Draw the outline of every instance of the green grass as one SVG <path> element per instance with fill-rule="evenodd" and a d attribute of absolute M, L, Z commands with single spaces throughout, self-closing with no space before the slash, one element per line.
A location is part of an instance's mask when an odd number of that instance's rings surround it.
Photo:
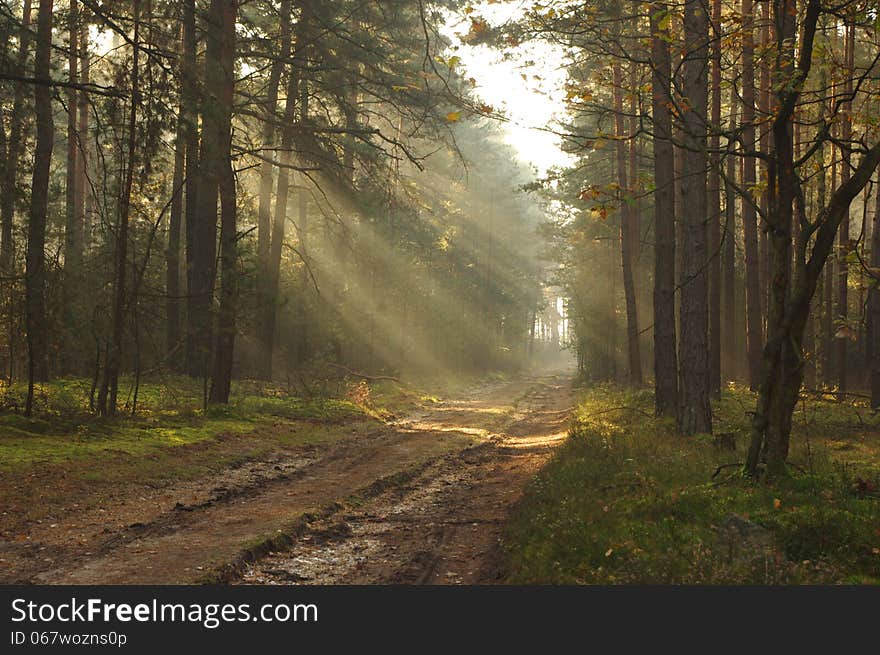
<path fill-rule="evenodd" d="M 103 418 L 89 412 L 89 382 L 84 380 L 67 379 L 40 386 L 37 390 L 34 417 L 28 418 L 14 410 L 23 406 L 25 390 L 21 384 L 8 388 L 0 387 L 0 472 L 12 473 L 35 465 L 82 461 L 99 465 L 102 460 L 122 456 L 141 458 L 155 456 L 159 451 L 211 441 L 219 437 L 249 434 L 262 426 L 295 421 L 334 424 L 365 419 L 364 410 L 348 400 L 325 398 L 304 399 L 286 395 L 282 390 L 267 385 L 243 384 L 236 390 L 232 404 L 201 409 L 201 391 L 192 381 L 178 379 L 164 383 L 142 384 L 136 411 L 132 414 L 130 401 L 123 398 L 118 416 Z M 304 434 L 309 430 L 277 430 L 280 439 L 290 439 L 293 433 Z"/>
<path fill-rule="evenodd" d="M 738 452 L 719 452 L 708 435 L 686 438 L 677 437 L 671 421 L 653 418 L 651 392 L 630 392 L 606 385 L 586 391 L 576 413 L 570 437 L 527 490 L 504 540 L 512 583 L 589 584 L 681 584 L 880 583 L 880 498 L 871 490 L 880 487 L 880 442 L 877 438 L 878 417 L 862 406 L 805 400 L 794 429 L 791 474 L 771 485 L 749 483 L 739 473 L 739 465 L 723 469 L 712 479 L 717 467 L 742 461 L 752 397 L 747 391 L 731 387 L 716 406 L 716 431 L 738 434 Z M 770 547 L 732 556 L 718 529 L 734 514 L 769 530 Z"/>

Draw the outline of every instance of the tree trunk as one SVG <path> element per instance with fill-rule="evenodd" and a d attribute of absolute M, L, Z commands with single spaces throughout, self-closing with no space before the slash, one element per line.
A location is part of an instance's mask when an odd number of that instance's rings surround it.
<path fill-rule="evenodd" d="M 225 404 L 229 402 L 234 356 L 234 345 L 236 329 L 237 283 L 236 197 L 234 172 L 230 160 L 228 170 L 221 180 L 220 187 L 221 221 L 221 287 L 216 346 L 210 400 L 211 404 Z"/>
<path fill-rule="evenodd" d="M 651 7 L 652 109 L 654 134 L 653 147 L 655 245 L 653 306 L 654 310 L 654 349 L 655 409 L 658 415 L 675 416 L 678 405 L 678 371 L 675 320 L 675 275 L 676 243 L 675 239 L 674 152 L 670 106 L 671 61 L 667 31 L 660 29 L 661 13 L 668 10 L 666 3 L 654 2 Z"/>
<path fill-rule="evenodd" d="M 774 144 L 766 122 L 771 119 L 771 88 L 769 56 L 765 55 L 760 57 L 757 111 L 760 125 L 759 132 L 759 150 L 763 153 L 770 153 Z M 759 220 L 758 231 L 758 264 L 761 300 L 760 305 L 763 310 L 761 324 L 763 339 L 767 334 L 766 326 L 770 293 L 770 245 L 766 226 Z M 756 9 L 763 12 L 760 28 L 760 53 L 768 53 L 771 36 L 771 30 L 775 21 L 771 1 L 765 0 Z M 764 217 L 769 210 L 770 198 L 773 193 L 774 177 L 770 174 L 767 162 L 762 160 L 759 167 L 758 179 L 765 183 L 766 189 L 760 196 L 759 203 Z"/>
<path fill-rule="evenodd" d="M 28 226 L 28 238 L 26 258 L 26 321 L 28 352 L 28 389 L 25 412 L 29 416 L 33 413 L 34 383 L 48 381 L 48 332 L 46 320 L 45 291 L 45 247 L 49 178 L 54 136 L 52 109 L 52 92 L 50 84 L 35 84 L 36 143 L 31 188 L 31 202 Z M 53 0 L 39 0 L 34 77 L 39 80 L 49 81 L 52 42 Z"/>
<path fill-rule="evenodd" d="M 235 27 L 237 11 L 237 0 L 212 0 L 208 22 L 211 29 L 207 34 L 206 99 L 213 105 L 204 109 L 203 147 L 207 134 L 210 148 L 203 148 L 202 162 L 210 181 L 204 187 L 205 199 L 200 206 L 201 218 L 206 224 L 210 221 L 216 229 L 217 207 L 217 194 L 219 190 L 221 210 L 221 288 L 212 382 L 209 403 L 228 403 L 230 391 L 234 351 L 236 303 L 237 260 L 236 205 L 235 180 L 232 164 L 231 122 L 232 118 L 235 75 Z M 209 203 L 207 195 L 211 194 Z"/>
<path fill-rule="evenodd" d="M 181 72 L 181 100 L 185 110 L 184 123 L 186 145 L 185 154 L 185 210 L 184 218 L 186 238 L 186 278 L 187 282 L 186 305 L 187 323 L 186 346 L 186 371 L 192 377 L 204 377 L 206 354 L 201 343 L 204 339 L 210 340 L 210 314 L 204 315 L 206 304 L 199 294 L 204 294 L 204 277 L 209 276 L 209 285 L 213 280 L 213 245 L 216 234 L 216 225 L 205 230 L 200 224 L 198 206 L 198 194 L 201 177 L 199 161 L 199 99 L 196 49 L 197 45 L 195 14 L 195 0 L 184 0 L 182 9 L 183 49 Z M 207 262 L 208 272 L 198 269 Z M 210 243 L 201 243 L 206 237 L 211 239 Z M 211 252 L 201 252 L 207 248 Z"/>
<path fill-rule="evenodd" d="M 707 180 L 708 56 L 709 16 L 703 9 L 702 0 L 686 0 L 684 7 L 684 35 L 683 90 L 689 110 L 683 113 L 682 122 L 685 147 L 682 175 L 683 215 L 683 278 L 680 326 L 681 393 L 678 426 L 681 434 L 712 433 L 712 415 L 709 395 L 708 319 L 707 230 Z"/>
<path fill-rule="evenodd" d="M 761 368 L 761 352 L 763 339 L 762 328 L 761 284 L 758 247 L 757 216 L 754 197 L 744 197 L 742 211 L 746 289 L 746 339 L 749 385 L 754 391 L 758 387 Z M 742 0 L 743 34 L 742 59 L 743 63 L 743 118 L 742 140 L 746 150 L 753 150 L 757 144 L 755 134 L 755 94 L 753 25 L 753 7 L 752 0 Z M 756 158 L 745 156 L 743 164 L 743 184 L 746 194 L 751 194 L 756 184 Z"/>
<path fill-rule="evenodd" d="M 818 340 L 822 356 L 816 358 L 820 368 L 819 380 L 824 387 L 830 386 L 833 378 L 832 370 L 833 328 L 833 280 L 834 264 L 833 260 L 826 265 L 818 287 L 819 331 L 820 336 Z M 823 208 L 826 203 L 826 185 L 825 148 L 823 143 L 817 150 L 815 157 L 820 168 L 817 176 L 816 203 L 818 208 Z M 823 124 L 826 116 L 826 102 L 819 102 L 819 124 Z M 820 88 L 827 88 L 827 75 L 823 66 L 820 71 L 819 82 Z"/>
<path fill-rule="evenodd" d="M 709 272 L 709 387 L 711 392 L 720 398 L 721 390 L 721 234 L 721 214 L 720 135 L 718 131 L 721 125 L 721 0 L 712 0 L 712 20 L 711 77 L 712 99 L 710 120 L 713 128 L 710 144 L 712 151 L 708 187 L 708 208 Z"/>
<path fill-rule="evenodd" d="M 736 327 L 738 323 L 736 295 L 736 256 L 735 245 L 736 223 L 736 192 L 735 185 L 738 158 L 731 153 L 727 155 L 725 191 L 725 222 L 723 234 L 722 255 L 723 271 L 722 286 L 721 322 L 724 327 L 721 333 L 723 338 L 722 347 L 724 376 L 728 379 L 737 379 L 739 375 L 738 356 L 739 352 Z M 731 105 L 730 127 L 732 132 L 736 130 L 737 122 L 737 107 L 736 88 L 731 88 Z M 732 151 L 735 146 L 730 142 L 727 147 Z"/>
<path fill-rule="evenodd" d="M 116 228 L 114 286 L 112 316 L 112 335 L 108 348 L 104 374 L 98 396 L 98 412 L 103 415 L 114 415 L 117 407 L 118 386 L 123 345 L 127 295 L 127 269 L 128 237 L 133 183 L 137 152 L 137 122 L 140 97 L 139 76 L 140 0 L 133 0 L 133 22 L 131 83 L 127 132 L 127 157 L 125 175 L 121 191 Z"/>
<path fill-rule="evenodd" d="M 80 303 L 79 292 L 81 285 L 82 251 L 82 224 L 78 204 L 80 193 L 78 186 L 80 182 L 78 120 L 78 93 L 72 85 L 67 91 L 67 146 L 65 212 L 65 239 L 62 301 L 63 339 L 60 361 L 64 374 L 76 372 L 78 367 L 74 359 L 80 337 L 77 317 Z M 78 46 L 79 26 L 78 0 L 70 0 L 68 19 L 69 51 L 68 56 L 68 81 L 75 86 L 79 80 L 78 72 L 79 56 Z"/>
<path fill-rule="evenodd" d="M 272 162 L 264 160 L 261 164 L 258 216 L 258 246 L 257 251 L 258 273 L 258 303 L 264 316 L 257 328 L 259 346 L 255 368 L 257 377 L 271 380 L 274 333 L 274 318 L 270 327 L 264 318 L 270 313 L 275 316 L 274 308 L 277 301 L 276 296 L 272 293 L 271 258 L 272 234 L 274 230 L 272 223 L 271 201 L 274 169 Z M 281 0 L 280 53 L 271 65 L 264 110 L 266 117 L 263 127 L 263 145 L 265 149 L 273 144 L 275 136 L 275 125 L 280 82 L 285 60 L 289 57 L 291 45 L 291 0 Z M 300 71 L 292 69 L 291 74 L 298 78 Z M 266 153 L 267 159 L 276 155 Z M 285 129 L 289 129 L 285 115 Z M 287 98 L 287 104 L 292 104 L 291 98 Z M 280 159 L 286 155 L 282 151 Z"/>
<path fill-rule="evenodd" d="M 260 333 L 261 348 L 267 358 L 263 365 L 262 376 L 271 380 L 272 372 L 272 355 L 274 350 L 280 277 L 280 269 L 283 243 L 285 236 L 290 186 L 291 166 L 294 160 L 292 153 L 294 146 L 294 131 L 296 124 L 296 107 L 299 100 L 299 81 L 304 65 L 302 48 L 305 40 L 305 17 L 301 16 L 296 29 L 296 45 L 293 59 L 294 63 L 289 70 L 281 141 L 280 164 L 278 175 L 274 221 L 273 222 L 263 293 L 263 303 L 261 308 Z"/>
<path fill-rule="evenodd" d="M 179 370 L 181 338 L 181 290 L 180 286 L 181 234 L 183 222 L 184 200 L 184 180 L 186 164 L 186 143 L 187 131 L 185 121 L 186 109 L 181 88 L 181 99 L 178 115 L 175 144 L 171 203 L 169 221 L 169 230 L 166 254 L 166 356 L 167 364 L 174 370 Z"/>
<path fill-rule="evenodd" d="M 630 367 L 631 384 L 636 387 L 642 386 L 641 335 L 639 330 L 638 311 L 639 299 L 638 284 L 638 267 L 641 251 L 641 203 L 639 199 L 639 161 L 640 141 L 638 137 L 641 112 L 639 104 L 639 94 L 632 92 L 630 96 L 629 119 L 629 132 L 631 136 L 628 151 L 628 179 L 630 187 L 629 217 L 628 226 L 629 235 L 628 240 L 629 258 L 632 275 L 632 310 L 634 319 L 632 322 L 633 334 L 628 334 L 629 356 L 633 363 Z M 639 88 L 638 66 L 631 62 L 629 88 L 633 90 Z M 633 14 L 638 16 L 638 3 L 633 0 Z M 563 346 L 566 336 L 562 334 Z"/>
<path fill-rule="evenodd" d="M 641 383 L 641 367 L 639 350 L 637 310 L 633 269 L 634 261 L 634 250 L 632 240 L 632 194 L 628 178 L 627 139 L 623 109 L 623 75 L 620 61 L 615 59 L 613 65 L 613 98 L 615 114 L 617 176 L 619 188 L 620 220 L 620 243 L 626 316 L 628 381 L 631 386 L 638 387 Z M 554 342 L 558 342 L 558 337 L 554 331 Z"/>
<path fill-rule="evenodd" d="M 872 408 L 880 408 L 880 281 L 876 276 L 876 271 L 880 270 L 880 173 L 877 177 L 878 188 L 875 198 L 875 209 L 872 228 L 870 264 L 872 269 L 872 275 L 870 281 L 868 304 L 870 316 L 869 346 L 870 352 L 870 391 Z"/>
<path fill-rule="evenodd" d="M 837 292 L 837 317 L 845 326 L 848 319 L 848 285 L 849 277 L 848 256 L 851 250 L 849 214 L 848 210 L 841 220 L 839 236 Z M 849 143 L 852 139 L 851 102 L 844 101 L 841 108 L 842 118 L 841 127 L 842 157 L 840 179 L 841 185 L 845 185 L 850 177 L 851 156 Z M 845 335 L 836 340 L 837 377 L 839 398 L 844 398 L 848 387 L 848 356 L 849 330 L 845 330 Z M 848 21 L 845 28 L 845 48 L 846 69 L 843 93 L 845 99 L 852 95 L 853 82 L 855 27 Z"/>
<path fill-rule="evenodd" d="M 91 229 L 87 198 L 91 198 L 87 165 L 90 157 L 89 120 L 90 103 L 88 93 L 82 89 L 77 96 L 79 105 L 77 113 L 78 125 L 77 129 L 80 146 L 77 159 L 77 189 L 76 209 L 78 216 L 78 221 L 81 231 L 81 252 L 86 251 L 91 243 Z M 79 79 L 81 84 L 90 84 L 89 27 L 86 11 L 80 11 L 80 35 L 79 42 L 80 62 Z"/>

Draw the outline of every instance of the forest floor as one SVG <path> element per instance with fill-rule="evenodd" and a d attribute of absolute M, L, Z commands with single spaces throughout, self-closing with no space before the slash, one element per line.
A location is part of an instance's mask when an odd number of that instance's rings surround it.
<path fill-rule="evenodd" d="M 554 457 L 529 484 L 503 535 L 507 583 L 533 584 L 880 584 L 880 413 L 872 411 L 861 398 L 840 402 L 829 396 L 803 395 L 794 418 L 789 466 L 785 474 L 756 484 L 742 475 L 755 396 L 742 386 L 730 385 L 713 405 L 715 435 L 678 436 L 673 420 L 654 417 L 652 390 L 632 390 L 602 383 L 581 389 L 572 416 L 570 437 L 554 452 Z"/>
<path fill-rule="evenodd" d="M 137 424 L 146 436 L 107 443 L 79 433 L 76 451 L 56 462 L 57 444 L 47 437 L 24 434 L 0 445 L 11 454 L 0 471 L 0 499 L 5 507 L 0 517 L 0 583 L 93 584 L 187 583 L 213 581 L 253 583 L 486 583 L 501 577 L 499 540 L 508 514 L 527 484 L 566 435 L 573 400 L 569 376 L 558 374 L 484 382 L 444 399 L 432 398 L 401 413 L 403 418 L 382 421 L 337 410 L 317 418 L 314 413 L 271 415 L 250 425 L 232 416 L 180 430 L 186 441 L 170 447 L 148 444 L 162 426 Z M 27 458 L 40 445 L 46 440 L 44 456 Z"/>

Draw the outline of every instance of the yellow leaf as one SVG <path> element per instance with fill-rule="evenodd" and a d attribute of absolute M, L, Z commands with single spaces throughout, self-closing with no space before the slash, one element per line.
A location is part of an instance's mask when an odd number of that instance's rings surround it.
<path fill-rule="evenodd" d="M 451 112 L 446 115 L 446 118 L 447 122 L 457 122 L 460 120 L 461 116 L 461 112 L 457 111 L 455 112 Z"/>
<path fill-rule="evenodd" d="M 773 504 L 775 509 L 780 509 L 782 504 L 782 503 L 781 499 L 776 498 L 775 500 L 774 498 Z"/>

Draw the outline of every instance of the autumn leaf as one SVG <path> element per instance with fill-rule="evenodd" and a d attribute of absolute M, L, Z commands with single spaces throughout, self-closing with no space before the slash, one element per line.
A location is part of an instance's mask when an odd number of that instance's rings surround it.
<path fill-rule="evenodd" d="M 781 499 L 777 498 L 775 498 L 773 502 L 773 504 L 774 508 L 778 510 L 779 509 L 781 508 L 782 503 Z"/>
<path fill-rule="evenodd" d="M 447 122 L 451 123 L 460 121 L 461 115 L 461 111 L 451 112 L 447 113 L 446 118 Z"/>

